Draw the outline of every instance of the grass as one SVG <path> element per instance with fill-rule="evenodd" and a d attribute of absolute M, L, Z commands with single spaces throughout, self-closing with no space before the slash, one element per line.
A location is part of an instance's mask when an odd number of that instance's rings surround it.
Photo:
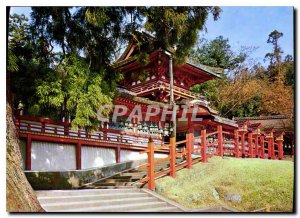
<path fill-rule="evenodd" d="M 293 207 L 294 162 L 285 160 L 284 161 L 260 159 L 223 158 L 215 156 L 209 159 L 208 163 L 196 163 L 191 170 L 186 169 L 176 172 L 176 179 L 168 176 L 156 180 L 156 191 L 160 194 L 170 199 L 175 201 L 188 208 L 198 208 L 223 204 L 237 209 L 241 211 L 251 211 L 269 206 L 271 206 L 271 211 L 283 211 L 285 212 L 292 211 Z M 240 203 L 225 202 L 224 197 L 227 194 L 237 194 L 241 195 L 242 199 Z"/>

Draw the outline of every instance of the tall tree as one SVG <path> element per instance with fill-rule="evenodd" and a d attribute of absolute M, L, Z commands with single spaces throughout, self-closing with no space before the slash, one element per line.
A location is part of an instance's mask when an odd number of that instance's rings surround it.
<path fill-rule="evenodd" d="M 208 66 L 218 68 L 217 70 L 221 73 L 222 79 L 211 80 L 205 83 L 195 85 L 191 90 L 206 96 L 208 100 L 213 103 L 213 107 L 218 108 L 218 101 L 217 101 L 219 93 L 221 87 L 228 83 L 228 78 L 231 77 L 235 78 L 240 71 L 245 67 L 245 62 L 250 53 L 253 48 L 249 47 L 245 47 L 241 48 L 239 52 L 235 53 L 232 49 L 228 39 L 226 39 L 222 35 L 210 41 L 205 39 L 201 39 L 198 44 L 196 48 L 191 51 L 190 57 L 200 63 Z"/>
<path fill-rule="evenodd" d="M 221 10 L 219 7 L 148 7 L 142 12 L 146 18 L 145 29 L 154 35 L 155 38 L 154 43 L 156 48 L 160 48 L 165 49 L 175 48 L 175 52 L 174 56 L 177 63 L 184 63 L 189 54 L 191 49 L 196 43 L 198 39 L 198 35 L 199 31 L 204 29 L 204 25 L 207 19 L 209 14 L 212 13 L 214 19 L 217 20 L 220 14 Z"/>
<path fill-rule="evenodd" d="M 112 64 L 115 59 L 115 55 L 122 43 L 127 42 L 134 32 L 143 25 L 144 20 L 146 20 L 145 26 L 146 30 L 154 35 L 155 48 L 163 48 L 176 47 L 176 60 L 183 60 L 196 40 L 198 31 L 202 29 L 207 17 L 211 11 L 216 19 L 220 11 L 218 7 L 80 7 L 76 8 L 64 7 L 32 7 L 30 30 L 30 43 L 32 50 L 31 65 L 37 67 L 34 71 L 37 75 L 28 83 L 34 88 L 35 92 L 29 100 L 25 99 L 30 114 L 42 115 L 54 118 L 70 117 L 74 127 L 85 128 L 91 130 L 97 127 L 95 116 L 99 105 L 112 102 L 117 84 L 122 77 Z M 74 91 L 70 85 L 72 80 L 79 81 L 85 81 Z M 141 58 L 146 50 L 141 49 Z M 33 71 L 28 66 L 26 72 Z M 21 84 L 17 83 L 15 91 Z"/>
<path fill-rule="evenodd" d="M 32 188 L 28 182 L 22 168 L 21 156 L 19 148 L 19 141 L 13 120 L 13 112 L 11 104 L 12 102 L 10 88 L 10 78 L 13 76 L 11 75 L 15 73 L 19 70 L 18 61 L 19 63 L 19 58 L 16 52 L 19 43 L 22 44 L 23 36 L 22 28 L 15 28 L 18 26 L 10 26 L 9 15 L 10 11 L 10 7 L 8 7 L 6 12 L 7 14 L 7 31 L 13 35 L 8 34 L 8 42 L 7 47 L 8 51 L 7 64 L 7 92 L 6 99 L 7 97 L 6 106 L 6 210 L 9 212 L 42 212 L 43 210 L 39 203 L 35 194 Z M 15 16 L 14 18 L 19 24 L 23 18 L 19 16 Z M 16 74 L 12 77 L 15 78 Z"/>
<path fill-rule="evenodd" d="M 200 40 L 199 44 L 198 44 L 197 48 L 193 49 L 190 56 L 195 59 L 200 63 L 208 66 L 221 68 L 228 72 L 236 70 L 244 63 L 250 52 L 250 48 L 245 49 L 241 49 L 241 51 L 237 54 L 232 50 L 228 37 L 226 40 L 223 36 L 219 36 L 213 40 L 209 41 L 205 39 Z"/>
<path fill-rule="evenodd" d="M 272 67 L 275 63 L 279 63 L 281 60 L 281 55 L 283 52 L 278 43 L 279 39 L 283 36 L 283 33 L 276 30 L 275 30 L 270 33 L 268 38 L 267 43 L 271 43 L 273 46 L 273 52 L 269 53 L 266 54 L 265 57 L 270 59 L 270 64 Z"/>

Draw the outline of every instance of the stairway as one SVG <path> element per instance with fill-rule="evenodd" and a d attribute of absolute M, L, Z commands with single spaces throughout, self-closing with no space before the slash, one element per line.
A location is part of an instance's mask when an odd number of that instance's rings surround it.
<path fill-rule="evenodd" d="M 180 212 L 184 211 L 174 204 L 157 197 L 146 190 L 132 187 L 134 188 L 124 188 L 112 189 L 92 189 L 70 190 L 37 191 L 37 197 L 42 207 L 48 212 Z"/>
<path fill-rule="evenodd" d="M 142 168 L 137 168 L 128 170 L 107 178 L 85 185 L 77 190 L 63 190 L 41 191 L 36 191 L 39 202 L 46 212 L 181 212 L 185 210 L 182 207 L 174 202 L 168 200 L 146 189 L 142 188 L 148 186 L 138 181 L 147 176 L 147 167 Z M 169 160 L 155 165 L 155 173 L 169 168 Z M 184 159 L 177 159 L 176 162 L 181 163 Z"/>
<path fill-rule="evenodd" d="M 112 189 L 121 188 L 125 189 L 128 188 L 132 188 L 139 187 L 137 188 L 148 187 L 144 183 L 140 183 L 139 180 L 147 176 L 147 167 L 145 167 L 141 168 L 131 169 L 121 173 L 119 173 L 111 177 L 104 179 L 88 184 L 85 185 L 81 188 L 88 189 Z M 165 169 L 169 168 L 169 161 L 168 161 L 157 164 L 155 164 L 155 172 L 158 172 Z M 185 160 L 181 159 L 177 159 L 176 162 L 177 164 L 182 162 Z"/>

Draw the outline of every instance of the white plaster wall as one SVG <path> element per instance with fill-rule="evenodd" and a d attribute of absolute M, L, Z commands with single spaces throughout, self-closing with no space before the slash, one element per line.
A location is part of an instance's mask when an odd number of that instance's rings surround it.
<path fill-rule="evenodd" d="M 82 146 L 82 152 L 81 150 L 82 156 L 81 160 L 82 162 L 82 169 L 84 169 L 96 167 L 100 167 L 102 166 L 111 164 L 116 163 L 116 158 L 115 149 L 110 148 L 96 147 Z"/>
<path fill-rule="evenodd" d="M 120 155 L 120 162 L 124 162 L 134 160 L 138 160 L 147 159 L 147 155 L 146 153 L 142 154 L 141 154 L 137 151 L 125 150 L 121 150 Z M 163 154 L 155 154 L 154 157 L 157 158 L 162 158 L 167 157 L 167 155 Z"/>
<path fill-rule="evenodd" d="M 31 162 L 32 166 L 31 167 L 32 170 L 43 171 L 47 171 L 68 170 L 72 170 L 76 169 L 76 146 L 69 144 L 62 144 L 36 141 L 32 141 L 32 145 Z"/>

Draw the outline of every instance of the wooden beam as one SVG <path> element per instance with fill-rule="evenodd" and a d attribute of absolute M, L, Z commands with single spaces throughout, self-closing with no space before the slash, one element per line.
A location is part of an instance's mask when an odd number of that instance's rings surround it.
<path fill-rule="evenodd" d="M 81 142 L 78 142 L 76 148 L 76 169 L 79 170 L 82 168 L 82 160 L 81 162 L 82 158 L 82 149 Z"/>
<path fill-rule="evenodd" d="M 217 127 L 218 131 L 218 151 L 219 151 L 218 153 L 220 157 L 223 157 L 223 134 L 222 125 L 218 125 Z"/>
<path fill-rule="evenodd" d="M 116 154 L 116 163 L 120 163 L 121 149 L 120 145 L 119 144 L 116 148 L 116 152 L 115 150 Z"/>

